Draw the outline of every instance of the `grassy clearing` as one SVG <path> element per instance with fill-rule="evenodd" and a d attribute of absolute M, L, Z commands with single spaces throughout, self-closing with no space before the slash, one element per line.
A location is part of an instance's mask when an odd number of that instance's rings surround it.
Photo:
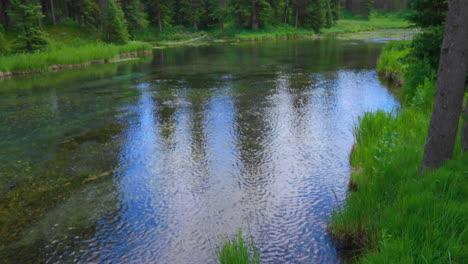
<path fill-rule="evenodd" d="M 254 246 L 253 242 L 249 244 L 245 242 L 243 238 L 242 231 L 239 231 L 236 239 L 230 240 L 224 243 L 224 244 L 218 253 L 218 259 L 221 264 L 259 264 L 260 262 L 259 253 Z"/>
<path fill-rule="evenodd" d="M 117 45 L 99 42 L 95 42 L 94 44 L 86 44 L 80 47 L 66 46 L 59 49 L 55 49 L 29 54 L 16 54 L 0 57 L 0 72 L 34 71 L 47 71 L 51 65 L 62 65 L 79 64 L 95 60 L 111 59 L 120 54 L 139 51 L 149 50 L 153 47 L 149 44 L 140 42 L 134 42 L 124 45 Z"/>
<path fill-rule="evenodd" d="M 425 76 L 413 76 L 418 73 L 408 60 L 401 65 L 400 61 L 408 46 L 404 43 L 394 43 L 387 46 L 379 63 L 379 69 L 400 74 L 405 80 L 403 92 L 407 100 L 402 110 L 391 113 L 378 112 L 365 114 L 360 120 L 355 132 L 357 142 L 351 157 L 351 163 L 355 170 L 351 178 L 358 190 L 350 194 L 344 208 L 334 213 L 329 226 L 331 232 L 346 248 L 356 250 L 358 263 L 468 263 L 467 244 L 467 232 L 468 203 L 466 197 L 468 189 L 468 153 L 463 153 L 458 141 L 453 159 L 440 169 L 418 173 L 422 158 L 430 117 L 435 81 L 430 72 L 426 72 Z M 408 81 L 417 78 L 418 82 Z"/>

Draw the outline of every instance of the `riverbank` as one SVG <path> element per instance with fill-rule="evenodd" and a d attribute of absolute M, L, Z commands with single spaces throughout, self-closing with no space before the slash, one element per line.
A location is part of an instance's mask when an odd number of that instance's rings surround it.
<path fill-rule="evenodd" d="M 403 29 L 408 28 L 412 25 L 408 21 L 400 17 L 394 16 L 389 17 L 375 16 L 368 20 L 346 18 L 338 20 L 331 28 L 326 28 L 318 33 L 310 29 L 300 28 L 296 28 L 290 25 L 283 25 L 271 26 L 255 31 L 252 30 L 232 29 L 204 31 L 194 33 L 185 31 L 173 32 L 169 34 L 163 32 L 161 39 L 154 39 L 155 45 L 161 47 L 187 45 L 202 45 L 208 42 L 229 42 L 271 40 L 280 39 L 313 38 L 319 38 L 324 36 L 354 33 L 368 31 L 373 31 L 395 29 Z M 199 40 L 196 43 L 192 40 Z"/>
<path fill-rule="evenodd" d="M 103 43 L 88 44 L 78 47 L 64 47 L 60 49 L 34 53 L 28 54 L 17 54 L 0 57 L 0 79 L 14 76 L 51 71 L 55 71 L 63 69 L 69 69 L 104 63 L 115 62 L 122 59 L 142 55 L 151 51 L 153 46 L 148 43 L 138 42 L 131 42 L 125 45 L 118 45 Z"/>
<path fill-rule="evenodd" d="M 351 181 L 353 187 L 345 205 L 333 214 L 329 227 L 330 232 L 338 241 L 338 248 L 356 255 L 358 263 L 465 263 L 468 259 L 466 252 L 466 224 L 468 204 L 466 198 L 468 163 L 468 153 L 463 153 L 459 140 L 456 146 L 454 158 L 439 169 L 418 174 L 419 167 L 421 163 L 430 117 L 435 88 L 435 73 L 430 71 L 415 70 L 418 66 L 405 58 L 411 48 L 408 42 L 388 43 L 380 58 L 378 68 L 380 73 L 398 83 L 402 88 L 403 104 L 402 109 L 389 113 L 380 112 L 364 114 L 355 130 L 356 144 L 351 154 L 351 163 L 353 170 Z"/>
<path fill-rule="evenodd" d="M 411 25 L 402 18 L 392 16 L 388 17 L 376 16 L 368 20 L 348 18 L 337 21 L 335 25 L 318 33 L 310 29 L 296 28 L 289 25 L 281 25 L 268 27 L 257 31 L 247 30 L 231 29 L 194 32 L 187 31 L 182 28 L 159 32 L 147 32 L 138 37 L 141 41 L 132 41 L 125 45 L 114 45 L 97 40 L 95 35 L 87 35 L 85 31 L 73 25 L 66 25 L 48 28 L 47 31 L 51 41 L 50 47 L 46 50 L 41 52 L 0 56 L 0 79 L 8 78 L 13 76 L 75 68 L 98 64 L 118 61 L 123 58 L 134 57 L 147 53 L 154 48 L 161 48 L 177 46 L 202 45 L 225 42 L 253 41 L 279 39 L 312 38 L 317 38 L 329 35 L 334 35 L 370 31 L 407 28 Z M 15 37 L 9 34 L 5 46 L 12 46 Z"/>

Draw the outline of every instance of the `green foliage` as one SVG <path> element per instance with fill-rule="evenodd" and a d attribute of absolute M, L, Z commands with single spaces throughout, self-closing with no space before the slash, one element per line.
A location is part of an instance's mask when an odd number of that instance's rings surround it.
<path fill-rule="evenodd" d="M 464 221 L 468 207 L 465 194 L 468 182 L 465 174 L 468 169 L 468 154 L 458 149 L 455 160 L 448 163 L 441 169 L 418 176 L 418 171 L 430 117 L 427 113 L 412 108 L 408 108 L 396 113 L 368 113 L 361 119 L 355 132 L 357 145 L 352 155 L 352 166 L 358 170 L 352 176 L 352 180 L 357 186 L 357 191 L 350 194 L 344 208 L 334 214 L 330 228 L 333 233 L 345 243 L 354 246 L 358 245 L 364 254 L 358 259 L 357 263 L 466 263 L 466 255 L 464 248 L 464 235 L 466 231 L 466 225 Z"/>
<path fill-rule="evenodd" d="M 404 77 L 408 67 L 406 63 L 407 57 L 410 51 L 410 43 L 407 41 L 397 41 L 386 44 L 379 58 L 377 67 L 377 71 L 382 74 L 387 78 L 395 82 L 400 85 L 404 85 Z"/>
<path fill-rule="evenodd" d="M 18 37 L 15 41 L 14 46 L 14 50 L 17 52 L 32 52 L 45 49 L 49 43 L 47 36 L 47 34 L 40 29 L 38 23 L 44 17 L 41 10 L 41 6 L 34 1 L 22 1 L 16 0 L 11 2 L 11 9 L 9 10 L 9 14 L 17 29 Z"/>
<path fill-rule="evenodd" d="M 362 15 L 364 19 L 369 19 L 374 8 L 375 2 L 375 0 L 360 0 L 363 6 L 362 11 Z"/>
<path fill-rule="evenodd" d="M 253 240 L 250 244 L 246 244 L 243 238 L 242 231 L 240 230 L 237 235 L 237 239 L 226 241 L 221 249 L 218 253 L 218 258 L 221 264 L 260 264 L 260 256 L 258 251 L 255 247 Z"/>
<path fill-rule="evenodd" d="M 140 0 L 123 0 L 119 2 L 121 2 L 123 13 L 124 11 L 125 18 L 128 24 L 128 28 L 133 38 L 136 32 L 140 31 L 148 26 L 148 22 L 146 18 L 146 15 L 144 11 L 144 6 Z"/>
<path fill-rule="evenodd" d="M 7 54 L 9 52 L 8 45 L 8 44 L 5 38 L 4 34 L 3 29 L 0 24 L 0 56 L 3 55 Z"/>
<path fill-rule="evenodd" d="M 14 44 L 14 48 L 16 52 L 33 52 L 43 50 L 49 45 L 48 35 L 43 31 L 33 27 L 25 31 L 19 35 Z"/>
<path fill-rule="evenodd" d="M 109 42 L 123 44 L 127 43 L 129 39 L 129 35 L 127 27 L 127 23 L 125 19 L 124 14 L 119 3 L 115 0 L 108 0 L 107 3 L 108 5 L 104 12 L 103 23 L 103 40 Z"/>
<path fill-rule="evenodd" d="M 126 45 L 118 45 L 103 43 L 88 44 L 80 47 L 65 47 L 61 49 L 39 52 L 32 54 L 17 54 L 0 57 L 0 72 L 31 71 L 47 71 L 51 65 L 67 65 L 84 63 L 95 60 L 111 59 L 120 54 L 130 52 L 149 50 L 153 47 L 149 44 L 135 42 L 131 42 Z"/>
<path fill-rule="evenodd" d="M 438 67 L 441 47 L 443 39 L 444 31 L 444 27 L 440 25 L 438 26 L 433 26 L 426 29 L 422 33 L 415 36 L 412 42 L 412 49 L 411 56 L 416 60 L 424 61 L 429 63 L 432 68 L 437 69 Z"/>
<path fill-rule="evenodd" d="M 88 28 L 95 30 L 98 30 L 100 24 L 101 18 L 101 11 L 97 2 L 92 0 L 81 0 L 83 1 L 78 1 L 76 8 L 78 9 L 80 15 L 79 16 L 79 20 L 82 24 Z"/>
<path fill-rule="evenodd" d="M 334 22 L 338 21 L 341 17 L 341 6 L 342 0 L 331 0 L 330 2 L 330 6 L 333 20 Z"/>
<path fill-rule="evenodd" d="M 410 7 L 412 11 L 408 16 L 408 19 L 417 25 L 417 26 L 424 27 L 436 26 L 444 24 L 446 14 L 448 7 L 448 0 L 412 0 L 410 3 Z"/>

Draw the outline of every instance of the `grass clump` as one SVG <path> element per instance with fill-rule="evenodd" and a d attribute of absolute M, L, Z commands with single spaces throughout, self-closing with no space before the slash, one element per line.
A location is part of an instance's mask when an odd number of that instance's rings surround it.
<path fill-rule="evenodd" d="M 221 264 L 260 264 L 260 257 L 259 253 L 255 247 L 254 243 L 247 244 L 244 240 L 241 229 L 240 231 L 239 229 L 236 239 L 230 240 L 224 243 L 224 244 L 218 253 L 218 259 Z"/>

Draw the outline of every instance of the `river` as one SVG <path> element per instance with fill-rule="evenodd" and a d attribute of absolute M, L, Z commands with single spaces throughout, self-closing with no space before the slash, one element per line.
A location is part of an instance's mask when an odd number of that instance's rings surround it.
<path fill-rule="evenodd" d="M 399 106 L 399 102 L 377 75 L 375 66 L 383 45 L 380 41 L 325 39 L 317 40 L 288 40 L 171 48 L 155 50 L 153 55 L 134 61 L 17 78 L 0 82 L 0 242 L 0 254 L 9 263 L 215 263 L 217 250 L 227 238 L 233 238 L 241 228 L 245 237 L 253 237 L 264 263 L 342 263 L 327 232 L 326 224 L 333 210 L 342 205 L 346 196 L 350 174 L 349 155 L 354 142 L 353 127 L 364 111 L 389 110 Z"/>

